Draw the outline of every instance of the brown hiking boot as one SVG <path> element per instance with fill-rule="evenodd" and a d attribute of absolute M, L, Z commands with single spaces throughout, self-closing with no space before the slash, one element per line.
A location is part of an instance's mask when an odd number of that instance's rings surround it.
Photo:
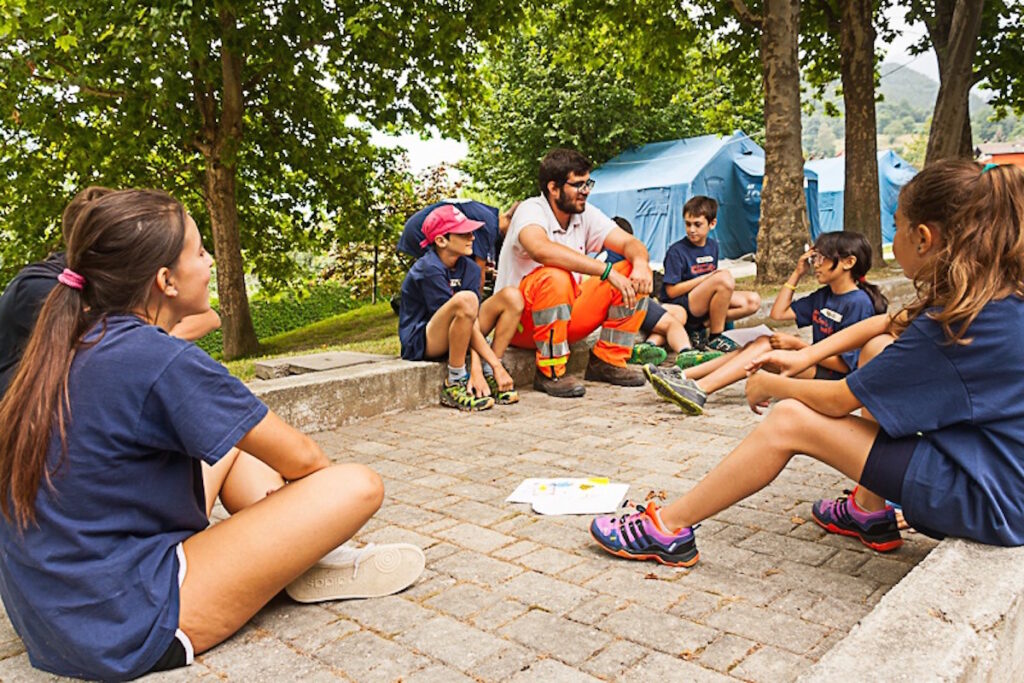
<path fill-rule="evenodd" d="M 585 380 L 600 381 L 620 386 L 643 386 L 645 381 L 641 371 L 625 366 L 621 367 L 610 364 L 598 357 L 591 350 L 584 378 Z"/>
<path fill-rule="evenodd" d="M 537 368 L 534 378 L 533 386 L 535 390 L 543 392 L 558 398 L 575 398 L 584 396 L 585 392 L 585 387 L 578 379 L 567 374 L 560 377 L 553 378 L 543 374 L 541 370 Z"/>

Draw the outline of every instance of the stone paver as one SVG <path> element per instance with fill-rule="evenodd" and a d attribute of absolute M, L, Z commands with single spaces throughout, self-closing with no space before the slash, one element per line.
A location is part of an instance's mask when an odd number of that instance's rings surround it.
<path fill-rule="evenodd" d="M 525 390 L 520 404 L 469 415 L 437 407 L 370 418 L 314 437 L 334 460 L 365 462 L 382 474 L 388 493 L 382 510 L 355 540 L 365 542 L 409 541 L 424 547 L 429 561 L 424 577 L 404 594 L 376 600 L 300 605 L 278 596 L 238 635 L 199 658 L 192 669 L 153 677 L 153 681 L 204 680 L 496 681 L 517 680 L 793 680 L 841 639 L 935 544 L 921 535 L 909 534 L 903 549 L 886 556 L 875 555 L 853 540 L 827 535 L 810 522 L 810 502 L 849 487 L 842 477 L 806 457 L 797 457 L 777 481 L 749 500 L 706 521 L 697 533 L 702 562 L 687 570 L 624 561 L 601 552 L 590 539 L 585 517 L 546 518 L 503 500 L 523 477 L 597 475 L 631 483 L 630 498 L 643 500 L 649 491 L 679 496 L 735 446 L 760 420 L 747 409 L 740 386 L 711 397 L 705 417 L 684 417 L 675 407 L 655 399 L 648 388 L 628 389 L 588 383 L 588 396 L 578 401 L 558 400 Z M 0 618 L 0 681 L 42 681 L 54 678 L 32 669 L 7 620 Z"/>

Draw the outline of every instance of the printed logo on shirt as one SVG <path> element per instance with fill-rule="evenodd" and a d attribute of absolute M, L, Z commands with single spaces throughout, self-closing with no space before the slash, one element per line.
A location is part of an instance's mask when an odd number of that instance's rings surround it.
<path fill-rule="evenodd" d="M 713 261 L 709 263 L 697 263 L 690 267 L 690 271 L 692 275 L 700 275 L 712 272 L 716 270 L 716 265 Z M 711 257 L 705 257 L 710 259 Z"/>
<path fill-rule="evenodd" d="M 696 258 L 696 263 L 699 264 L 710 263 L 714 261 L 714 257 L 710 255 L 705 255 Z"/>
<path fill-rule="evenodd" d="M 837 323 L 841 323 L 843 319 L 843 315 L 835 311 L 825 308 L 821 309 L 821 314 L 825 317 Z"/>
<path fill-rule="evenodd" d="M 453 290 L 460 288 L 462 284 L 461 278 L 453 278 L 448 281 L 450 286 Z"/>
<path fill-rule="evenodd" d="M 829 336 L 835 331 L 835 327 L 829 319 L 823 315 L 823 312 L 829 309 L 815 309 L 812 315 L 812 323 L 816 326 L 823 336 Z"/>

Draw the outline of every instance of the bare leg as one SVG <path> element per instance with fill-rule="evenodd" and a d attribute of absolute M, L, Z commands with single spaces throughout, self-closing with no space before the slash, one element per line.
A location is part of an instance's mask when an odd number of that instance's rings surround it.
<path fill-rule="evenodd" d="M 823 415 L 795 400 L 786 400 L 778 403 L 763 422 L 691 490 L 660 511 L 662 520 L 670 529 L 691 526 L 712 516 L 758 491 L 774 480 L 795 454 L 804 453 L 833 467 L 854 480 L 859 479 L 878 431 L 878 424 L 856 416 L 834 418 Z"/>
<path fill-rule="evenodd" d="M 685 376 L 691 379 L 698 380 L 705 377 L 726 364 L 734 357 L 740 353 L 740 350 L 730 352 L 694 367 L 685 370 Z"/>
<path fill-rule="evenodd" d="M 735 287 L 735 280 L 729 271 L 716 271 L 713 275 L 690 291 L 688 298 L 689 309 L 693 315 L 699 317 L 707 314 L 709 318 L 709 333 L 716 334 L 723 332 L 730 303 Z"/>
<path fill-rule="evenodd" d="M 498 358 L 502 357 L 517 329 L 524 306 L 524 299 L 519 289 L 514 287 L 505 287 L 481 304 L 478 322 L 482 333 L 486 336 L 493 330 L 494 336 L 491 345 L 493 351 Z"/>
<path fill-rule="evenodd" d="M 768 337 L 761 337 L 751 342 L 738 351 L 732 352 L 716 360 L 727 359 L 724 363 L 720 363 L 697 382 L 701 389 L 709 394 L 746 377 L 746 365 L 755 358 L 771 350 Z"/>
<path fill-rule="evenodd" d="M 755 292 L 749 291 L 734 291 L 730 299 L 729 308 L 727 314 L 727 319 L 731 321 L 738 320 L 756 313 L 759 309 L 761 304 L 761 296 Z"/>
<path fill-rule="evenodd" d="M 459 291 L 436 312 L 428 323 L 426 329 L 426 357 L 435 358 L 448 351 L 448 364 L 453 367 L 464 367 L 474 325 L 479 311 L 479 301 L 476 294 L 470 291 Z"/>
<path fill-rule="evenodd" d="M 684 326 L 686 319 L 686 313 L 684 307 L 673 304 L 663 304 L 666 312 L 654 327 L 652 332 L 648 337 L 647 342 L 661 346 L 667 343 L 672 350 L 677 353 L 690 348 L 690 342 Z"/>
<path fill-rule="evenodd" d="M 180 591 L 180 627 L 189 637 L 197 653 L 207 650 L 232 635 L 277 593 L 331 550 L 350 538 L 378 509 L 383 498 L 383 483 L 378 475 L 361 464 L 333 465 L 293 482 L 224 521 L 192 536 L 183 543 L 187 564 L 187 573 Z"/>

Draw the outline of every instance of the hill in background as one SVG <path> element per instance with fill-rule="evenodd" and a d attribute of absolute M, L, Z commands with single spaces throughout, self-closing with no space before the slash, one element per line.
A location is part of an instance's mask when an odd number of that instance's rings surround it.
<path fill-rule="evenodd" d="M 929 77 L 897 64 L 887 63 L 880 67 L 881 81 L 879 91 L 883 99 L 876 106 L 879 149 L 892 149 L 919 168 L 923 162 L 929 125 L 939 84 Z M 834 156 L 842 152 L 845 128 L 843 116 L 833 117 L 825 113 L 825 103 L 831 103 L 842 114 L 843 108 L 842 99 L 834 94 L 839 82 L 835 82 L 828 87 L 823 101 L 815 101 L 811 112 L 803 115 L 803 147 L 807 158 L 821 158 Z M 1024 121 L 1012 115 L 1001 121 L 989 121 L 995 112 L 980 96 L 971 95 L 971 117 L 975 144 L 1013 140 L 1024 138 Z"/>

